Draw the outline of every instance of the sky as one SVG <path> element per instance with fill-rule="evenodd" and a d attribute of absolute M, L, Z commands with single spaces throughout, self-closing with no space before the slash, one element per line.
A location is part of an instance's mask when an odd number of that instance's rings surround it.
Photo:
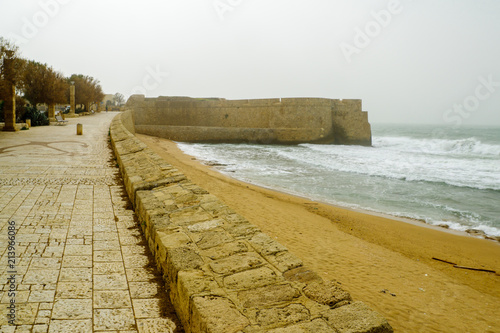
<path fill-rule="evenodd" d="M 19 45 L 22 57 L 46 63 L 67 76 L 75 73 L 93 76 L 100 81 L 105 93 L 122 93 L 126 97 L 138 93 L 149 97 L 164 96 L 216 97 L 231 99 L 313 97 L 363 100 L 363 110 L 368 111 L 370 123 L 433 124 L 447 126 L 487 125 L 500 126 L 500 0 L 197 0 L 0 0 L 0 35 Z"/>

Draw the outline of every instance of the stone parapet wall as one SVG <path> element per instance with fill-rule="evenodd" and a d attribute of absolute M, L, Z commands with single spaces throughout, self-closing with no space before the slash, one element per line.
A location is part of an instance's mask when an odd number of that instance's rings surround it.
<path fill-rule="evenodd" d="M 371 145 L 371 131 L 366 112 L 362 111 L 361 100 L 338 100 L 319 98 L 292 98 L 243 100 L 205 99 L 182 97 L 169 97 L 147 98 L 141 95 L 132 95 L 126 105 L 133 110 L 135 129 L 138 133 L 151 135 L 152 134 L 177 141 L 200 142 L 252 142 L 289 144 L 306 143 L 335 143 Z"/>
<path fill-rule="evenodd" d="M 361 302 L 353 302 L 349 294 L 342 290 L 336 282 L 323 280 L 315 273 L 303 266 L 302 261 L 289 252 L 286 248 L 265 234 L 214 196 L 188 180 L 181 172 L 165 162 L 126 129 L 122 122 L 123 114 L 119 114 L 112 122 L 110 130 L 111 138 L 127 190 L 157 265 L 162 273 L 173 304 L 186 332 L 393 332 L 386 320 Z"/>
<path fill-rule="evenodd" d="M 124 111 L 121 117 L 123 126 L 132 134 L 135 134 L 135 123 L 133 117 L 133 112 L 129 111 L 126 111 L 125 113 Z"/>
<path fill-rule="evenodd" d="M 225 143 L 237 143 L 242 141 L 242 137 L 248 138 L 244 142 L 253 143 L 271 144 L 274 143 L 297 143 L 308 142 L 311 137 L 321 138 L 326 140 L 330 138 L 326 132 L 321 128 L 304 128 L 300 129 L 280 128 L 242 128 L 220 127 L 190 126 L 143 125 L 136 125 L 136 132 L 164 138 L 175 141 L 188 142 L 219 142 L 222 137 Z"/>
<path fill-rule="evenodd" d="M 371 133 L 371 127 L 368 121 L 368 112 L 353 112 L 353 110 L 362 110 L 361 105 L 361 100 L 333 100 L 332 115 L 333 127 L 333 131 L 335 134 L 335 144 L 352 144 L 367 145 L 371 146 L 372 142 Z"/>

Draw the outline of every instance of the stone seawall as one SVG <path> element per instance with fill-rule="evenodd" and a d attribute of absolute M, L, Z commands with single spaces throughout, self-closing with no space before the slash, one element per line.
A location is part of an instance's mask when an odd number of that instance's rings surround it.
<path fill-rule="evenodd" d="M 371 145 L 371 130 L 367 113 L 362 111 L 361 100 L 339 100 L 316 98 L 293 98 L 248 100 L 204 99 L 181 97 L 169 97 L 147 98 L 141 95 L 133 95 L 126 104 L 134 113 L 135 130 L 139 133 L 158 136 L 176 141 L 193 142 L 245 142 L 286 144 L 309 143 L 327 143 Z"/>
<path fill-rule="evenodd" d="M 122 120 L 130 119 L 131 113 L 117 115 L 110 127 L 111 139 L 127 191 L 158 267 L 161 271 L 172 302 L 186 332 L 371 332 L 393 332 L 385 319 L 361 302 L 353 302 L 349 294 L 341 289 L 335 281 L 323 281 L 317 274 L 303 266 L 302 261 L 289 252 L 285 247 L 272 239 L 205 190 L 192 183 L 178 170 L 164 161 L 127 130 Z"/>

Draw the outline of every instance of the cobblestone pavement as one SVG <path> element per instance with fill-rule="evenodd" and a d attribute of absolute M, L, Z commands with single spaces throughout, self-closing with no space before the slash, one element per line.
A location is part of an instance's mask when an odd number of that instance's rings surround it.
<path fill-rule="evenodd" d="M 179 324 L 166 295 L 162 281 L 152 261 L 124 190 L 108 141 L 109 124 L 116 113 L 109 112 L 73 119 L 65 126 L 37 127 L 14 133 L 0 132 L 0 313 L 0 332 L 180 332 Z M 76 123 L 83 123 L 83 135 L 76 136 Z"/>

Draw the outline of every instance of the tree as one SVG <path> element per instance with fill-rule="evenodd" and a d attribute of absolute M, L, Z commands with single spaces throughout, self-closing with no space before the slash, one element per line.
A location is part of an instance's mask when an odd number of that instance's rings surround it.
<path fill-rule="evenodd" d="M 14 44 L 0 36 L 0 99 L 6 96 L 1 94 L 6 92 L 1 88 L 5 88 L 7 82 L 5 81 L 10 81 L 10 83 L 16 84 L 19 80 L 21 70 L 23 66 L 23 62 L 19 57 L 19 48 Z M 6 65 L 8 64 L 11 59 L 12 71 L 10 72 Z"/>
<path fill-rule="evenodd" d="M 47 85 L 46 83 L 47 94 L 44 102 L 50 105 L 61 103 L 67 103 L 68 101 L 66 97 L 66 93 L 69 89 L 69 85 L 66 79 L 62 73 L 53 70 L 50 67 L 47 76 Z"/>
<path fill-rule="evenodd" d="M 67 99 L 66 92 L 69 87 L 67 81 L 61 73 L 57 72 L 46 64 L 42 64 L 35 61 L 26 61 L 22 76 L 22 90 L 26 99 L 35 107 L 40 103 L 46 103 L 49 107 L 48 117 L 55 122 L 55 105 L 58 103 L 66 103 Z"/>
<path fill-rule="evenodd" d="M 99 81 L 89 76 L 85 76 L 81 74 L 74 74 L 70 77 L 69 81 L 74 82 L 75 88 L 75 94 L 76 104 L 80 104 L 84 105 L 84 110 L 89 111 L 91 104 L 99 104 L 105 96 L 100 85 Z"/>
<path fill-rule="evenodd" d="M 22 66 L 22 63 L 19 59 L 17 46 L 11 43 L 2 37 L 0 37 L 0 100 L 5 123 L 4 130 L 11 131 L 17 130 L 15 124 L 16 119 L 15 106 L 15 87 L 18 81 L 18 74 Z"/>
<path fill-rule="evenodd" d="M 124 104 L 125 99 L 124 95 L 120 93 L 116 93 L 113 98 L 113 101 L 116 105 L 120 106 Z"/>
<path fill-rule="evenodd" d="M 30 102 L 30 104 L 36 107 L 37 104 L 42 103 L 44 98 L 45 78 L 47 70 L 46 65 L 33 61 L 26 61 L 22 75 L 21 82 L 21 89 L 23 92 L 24 98 Z"/>
<path fill-rule="evenodd" d="M 27 61 L 25 64 L 21 80 L 21 89 L 24 94 L 24 98 L 28 100 L 31 104 L 35 106 L 40 103 L 45 103 L 49 105 L 59 103 L 67 103 L 66 93 L 68 86 L 67 82 L 63 75 L 47 65 L 32 61 Z"/>

